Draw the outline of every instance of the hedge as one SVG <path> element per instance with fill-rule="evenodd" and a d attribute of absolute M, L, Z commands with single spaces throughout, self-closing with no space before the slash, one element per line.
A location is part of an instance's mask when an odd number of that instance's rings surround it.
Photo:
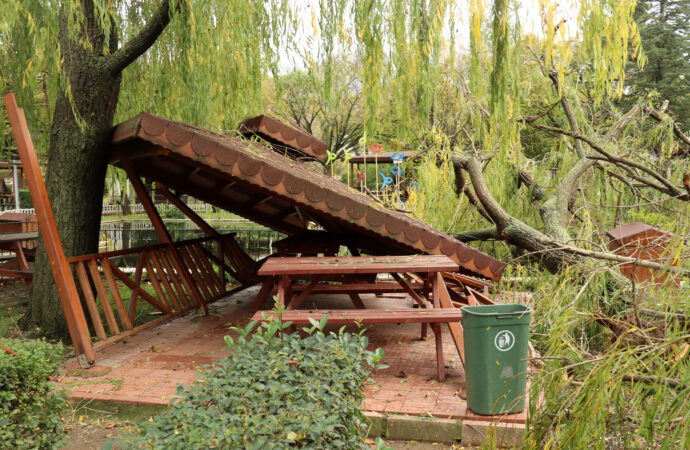
<path fill-rule="evenodd" d="M 240 334 L 236 342 L 226 336 L 232 355 L 200 373 L 193 387 L 179 386 L 178 393 L 181 397 L 168 411 L 143 424 L 132 434 L 123 436 L 116 448 L 249 448 L 253 449 L 296 448 L 365 448 L 364 439 L 367 430 L 358 408 L 363 398 L 361 390 L 369 374 L 369 368 L 383 357 L 383 350 L 366 351 L 367 339 L 360 333 L 322 333 L 325 320 L 320 323 L 315 322 L 304 339 L 297 333 L 280 333 L 285 326 L 276 320 L 263 324 L 249 337 L 256 322 L 250 323 L 244 330 L 234 328 Z"/>
<path fill-rule="evenodd" d="M 60 415 L 67 403 L 65 393 L 53 391 L 50 378 L 56 374 L 63 361 L 64 349 L 60 344 L 51 344 L 42 340 L 20 340 L 0 338 L 0 447 L 11 442 L 12 448 L 53 448 L 61 442 L 66 434 Z"/>

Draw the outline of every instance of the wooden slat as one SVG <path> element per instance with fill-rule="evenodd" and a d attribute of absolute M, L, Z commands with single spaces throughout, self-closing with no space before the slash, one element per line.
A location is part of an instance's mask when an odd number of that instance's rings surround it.
<path fill-rule="evenodd" d="M 465 362 L 463 329 L 460 322 L 456 322 L 454 323 L 448 323 L 449 328 L 455 345 L 464 367 Z M 447 290 L 441 274 L 437 273 L 435 276 L 438 281 L 439 293 L 439 303 L 442 308 L 453 308 L 453 305 Z"/>
<path fill-rule="evenodd" d="M 390 274 L 406 292 L 422 307 L 426 307 L 426 303 L 411 287 L 399 274 L 394 272 Z"/>
<path fill-rule="evenodd" d="M 169 299 L 172 306 L 175 311 L 179 311 L 181 307 L 176 294 L 171 285 L 169 279 L 168 274 L 163 268 L 161 263 L 159 259 L 158 253 L 154 250 L 149 252 L 149 257 L 152 262 L 154 267 L 156 271 L 157 277 L 161 280 L 163 287 L 167 293 Z"/>
<path fill-rule="evenodd" d="M 139 294 L 141 287 L 141 283 L 142 273 L 144 265 L 144 256 L 142 251 L 138 256 L 136 267 L 135 269 L 133 282 L 135 287 L 131 288 L 131 292 L 130 301 L 128 309 L 128 314 L 132 322 L 134 322 L 136 314 L 136 307 L 138 302 Z"/>
<path fill-rule="evenodd" d="M 133 327 L 132 321 L 130 319 L 125 308 L 110 265 L 110 261 L 106 259 L 101 265 L 111 293 L 120 321 L 124 328 L 128 330 Z"/>
<path fill-rule="evenodd" d="M 205 298 L 207 302 L 212 297 L 218 294 L 216 288 L 211 279 L 203 262 L 199 259 L 193 246 L 183 246 L 186 255 L 190 258 L 191 262 L 190 268 L 197 273 L 207 291 L 211 294 Z M 182 251 L 182 247 L 180 247 L 180 251 Z"/>
<path fill-rule="evenodd" d="M 207 254 L 210 253 L 203 245 L 199 244 L 191 244 L 196 251 L 198 256 L 202 261 L 216 286 L 217 286 L 219 293 L 225 292 L 225 286 L 215 272 L 212 265 L 209 260 Z"/>
<path fill-rule="evenodd" d="M 166 253 L 173 265 L 185 289 L 189 296 L 189 305 L 199 305 L 203 302 L 201 298 L 202 294 L 195 284 L 193 283 L 188 270 L 185 266 L 180 255 L 175 248 L 172 246 L 166 249 Z"/>
<path fill-rule="evenodd" d="M 155 272 L 154 272 L 147 253 L 145 253 L 145 265 L 147 272 L 149 280 L 153 286 L 159 301 L 159 309 L 163 312 L 167 314 L 172 312 L 169 306 L 166 298 Z"/>
<path fill-rule="evenodd" d="M 185 247 L 182 246 L 177 248 L 178 253 L 184 262 L 185 266 L 189 269 L 187 273 L 191 272 L 191 276 L 194 280 L 198 288 L 202 295 L 203 299 L 210 299 L 213 295 L 206 285 L 203 281 L 192 259 L 187 252 Z"/>
<path fill-rule="evenodd" d="M 374 323 L 437 323 L 460 322 L 463 313 L 457 308 L 413 309 L 406 309 L 383 310 L 365 309 L 310 310 L 287 310 L 282 313 L 282 321 L 290 321 L 297 325 L 310 324 L 309 318 L 319 321 L 328 314 L 327 324 L 338 325 L 361 323 L 367 324 Z M 251 319 L 262 321 L 266 320 L 277 319 L 276 313 L 272 311 L 257 311 Z M 263 319 L 263 314 L 266 314 L 267 319 Z"/>
<path fill-rule="evenodd" d="M 326 274 L 330 273 L 347 274 L 363 274 L 401 272 L 421 272 L 454 271 L 458 270 L 458 265 L 445 255 L 410 255 L 405 256 L 375 256 L 339 257 L 272 257 L 267 260 L 258 271 L 258 275 L 283 275 Z"/>
<path fill-rule="evenodd" d="M 219 272 L 222 278 L 223 286 L 226 286 L 227 280 L 225 274 L 226 272 L 236 280 L 239 281 L 239 278 L 235 271 L 226 263 L 225 258 L 225 252 L 224 248 L 219 241 L 217 246 L 220 257 L 215 255 L 203 246 L 201 247 L 207 257 L 212 261 L 219 266 Z"/>
<path fill-rule="evenodd" d="M 100 304 L 102 309 L 111 335 L 115 335 L 121 333 L 118 326 L 106 290 L 95 259 L 89 259 L 87 262 L 91 275 L 92 280 L 96 290 Z"/>
<path fill-rule="evenodd" d="M 107 336 L 101 319 L 99 310 L 94 297 L 89 279 L 82 261 L 76 264 L 76 272 L 81 286 L 81 290 L 84 295 L 85 302 L 89 311 L 92 323 L 97 336 L 99 339 L 103 340 L 107 338 Z"/>
<path fill-rule="evenodd" d="M 180 280 L 180 276 L 176 272 L 171 264 L 167 253 L 169 249 L 164 248 L 156 250 L 159 255 L 161 261 L 165 269 L 170 276 L 171 282 L 177 293 L 177 297 L 179 301 L 182 308 L 192 304 L 191 296 L 189 300 Z"/>
<path fill-rule="evenodd" d="M 219 285 L 218 279 L 203 252 L 196 245 L 193 244 L 187 247 L 190 255 L 196 262 L 199 268 L 200 277 L 201 275 L 214 295 L 220 295 L 223 291 Z"/>

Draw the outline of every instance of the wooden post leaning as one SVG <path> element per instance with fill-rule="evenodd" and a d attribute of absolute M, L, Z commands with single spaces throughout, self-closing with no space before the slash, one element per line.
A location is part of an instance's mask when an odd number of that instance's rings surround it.
<path fill-rule="evenodd" d="M 14 94 L 8 94 L 3 97 L 29 188 L 30 193 L 37 217 L 40 230 L 49 260 L 70 335 L 81 368 L 87 368 L 96 361 L 86 320 L 83 311 L 74 279 L 68 263 L 60 240 L 53 213 L 39 165 L 35 149 L 32 142 L 23 110 L 18 108 Z"/>

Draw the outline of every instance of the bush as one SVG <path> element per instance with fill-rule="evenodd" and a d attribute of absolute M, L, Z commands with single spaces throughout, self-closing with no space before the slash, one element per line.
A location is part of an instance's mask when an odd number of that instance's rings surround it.
<path fill-rule="evenodd" d="M 56 375 L 63 360 L 64 351 L 61 345 L 51 344 L 41 340 L 16 340 L 0 338 L 0 447 L 9 444 L 15 448 L 53 448 L 63 440 L 65 429 L 60 417 L 61 409 L 67 405 L 64 393 L 53 391 L 50 377 Z"/>
<path fill-rule="evenodd" d="M 366 350 L 367 338 L 361 335 L 342 332 L 325 334 L 321 330 L 326 323 L 314 323 L 307 337 L 301 338 L 298 333 L 286 334 L 278 332 L 285 326 L 276 320 L 262 325 L 249 339 L 249 334 L 255 323 L 250 323 L 245 330 L 233 329 L 241 334 L 236 342 L 226 336 L 232 355 L 200 374 L 194 386 L 177 388 L 181 399 L 174 403 L 169 411 L 140 426 L 133 434 L 123 437 L 118 448 L 282 448 L 364 448 L 365 425 L 358 407 L 362 400 L 361 389 L 369 374 L 367 364 L 372 365 L 382 357 L 382 349 L 372 352 Z"/>

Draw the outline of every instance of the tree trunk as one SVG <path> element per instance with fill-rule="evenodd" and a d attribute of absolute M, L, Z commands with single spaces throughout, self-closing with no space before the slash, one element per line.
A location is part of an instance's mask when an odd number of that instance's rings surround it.
<path fill-rule="evenodd" d="M 68 76 L 74 104 L 73 108 L 65 92 L 61 91 L 56 102 L 52 123 L 46 175 L 46 185 L 60 238 L 67 257 L 97 252 L 105 174 L 109 157 L 107 150 L 119 93 L 121 76 L 108 74 L 102 57 L 97 50 L 103 48 L 105 36 L 92 32 L 97 29 L 92 11 L 85 13 L 88 23 L 87 30 L 93 31 L 82 38 L 92 40 L 92 49 L 86 49 L 68 37 L 67 26 L 63 13 L 60 25 L 60 41 L 64 53 L 65 72 Z M 37 248 L 35 267 L 28 309 L 22 321 L 23 328 L 28 329 L 39 326 L 43 335 L 55 338 L 67 337 L 68 332 L 42 237 Z M 112 34 L 107 44 L 113 52 L 117 46 L 117 38 Z M 79 124 L 73 110 L 78 112 L 83 124 Z"/>
<path fill-rule="evenodd" d="M 63 89 L 59 92 L 54 111 L 48 156 L 46 184 L 60 238 L 67 257 L 97 252 L 105 177 L 109 156 L 107 152 L 119 95 L 122 70 L 144 53 L 158 38 L 170 21 L 171 14 L 179 12 L 179 3 L 171 10 L 168 0 L 162 0 L 149 21 L 123 46 L 118 49 L 117 28 L 113 22 L 110 35 L 106 36 L 99 24 L 93 1 L 83 0 L 82 4 L 83 22 L 79 23 L 79 32 L 71 37 L 66 14 L 74 14 L 63 6 L 60 12 L 60 42 L 64 76 L 68 81 L 73 102 Z M 60 338 L 68 336 L 66 324 L 45 249 L 45 243 L 40 239 L 38 245 L 29 305 L 22 322 L 23 328 L 28 329 L 39 326 L 43 335 Z M 101 53 L 106 46 L 109 52 Z"/>

